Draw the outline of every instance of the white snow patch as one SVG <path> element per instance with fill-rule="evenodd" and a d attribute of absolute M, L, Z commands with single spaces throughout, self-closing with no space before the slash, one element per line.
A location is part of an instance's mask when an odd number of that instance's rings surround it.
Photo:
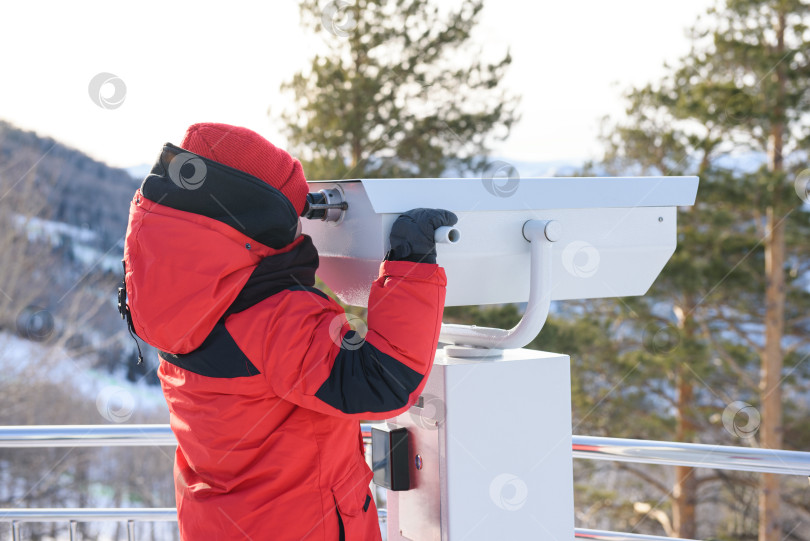
<path fill-rule="evenodd" d="M 0 332 L 0 373 L 4 374 L 4 379 L 31 378 L 31 374 L 39 374 L 48 381 L 54 383 L 71 385 L 77 392 L 93 402 L 98 402 L 100 397 L 116 420 L 128 421 L 132 413 L 166 413 L 166 422 L 168 422 L 168 409 L 162 392 L 159 387 L 140 382 L 134 383 L 120 377 L 92 368 L 86 359 L 74 358 L 62 349 L 27 340 L 7 332 Z M 98 423 L 104 424 L 110 416 L 105 416 L 100 406 Z M 132 409 L 128 416 L 121 408 Z"/>
<path fill-rule="evenodd" d="M 91 230 L 56 221 L 47 220 L 36 217 L 29 217 L 22 215 L 15 215 L 13 219 L 15 227 L 22 231 L 26 232 L 30 241 L 48 241 L 54 246 L 59 246 L 63 245 L 64 241 L 69 238 L 77 242 L 88 243 L 94 242 L 97 238 L 97 234 Z"/>

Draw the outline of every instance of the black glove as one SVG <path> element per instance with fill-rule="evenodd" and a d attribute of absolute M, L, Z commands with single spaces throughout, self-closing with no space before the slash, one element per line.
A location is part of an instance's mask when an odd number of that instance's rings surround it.
<path fill-rule="evenodd" d="M 443 226 L 450 226 L 457 223 L 457 216 L 452 212 L 441 209 L 435 209 L 417 208 L 400 215 L 395 221 L 390 232 L 390 250 L 386 256 L 386 260 L 419 262 L 436 264 L 436 254 L 434 233 L 437 228 Z"/>

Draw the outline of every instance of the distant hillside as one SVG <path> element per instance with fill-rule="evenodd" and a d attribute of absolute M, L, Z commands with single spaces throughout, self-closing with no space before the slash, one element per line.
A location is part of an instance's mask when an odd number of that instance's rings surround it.
<path fill-rule="evenodd" d="M 114 246 L 125 233 L 129 202 L 140 183 L 124 169 L 114 168 L 93 159 L 78 150 L 70 148 L 50 138 L 42 137 L 33 132 L 19 129 L 0 119 L 0 196 L 11 190 L 21 189 L 27 176 L 31 176 L 36 189 L 47 201 L 38 214 L 39 218 L 60 222 L 93 231 L 97 234 L 97 249 L 105 251 Z"/>
<path fill-rule="evenodd" d="M 132 380 L 141 377 L 153 363 L 135 367 L 135 346 L 116 310 L 116 291 L 121 279 L 123 247 L 130 201 L 140 182 L 122 169 L 110 167 L 58 142 L 0 121 L 0 274 L 0 328 L 31 340 L 62 348 L 70 356 L 91 360 L 94 367 L 125 374 Z"/>

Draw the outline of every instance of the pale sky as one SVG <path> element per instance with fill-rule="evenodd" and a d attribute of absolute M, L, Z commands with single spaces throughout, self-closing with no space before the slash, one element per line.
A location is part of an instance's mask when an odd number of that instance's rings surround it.
<path fill-rule="evenodd" d="M 0 86 L 0 118 L 59 140 L 111 165 L 125 167 L 153 162 L 164 141 L 179 143 L 187 125 L 205 120 L 248 126 L 281 147 L 286 144 L 277 115 L 290 100 L 279 92 L 279 85 L 293 76 L 321 46 L 319 39 L 300 29 L 297 1 L 143 1 L 137 2 L 25 1 L 0 3 L 2 67 L 3 80 Z M 713 0 L 608 0 L 550 1 L 488 0 L 476 36 L 487 54 L 498 55 L 510 46 L 514 60 L 504 83 L 521 97 L 522 120 L 509 139 L 494 150 L 498 156 L 515 160 L 542 161 L 598 157 L 600 148 L 596 139 L 600 117 L 623 115 L 622 90 L 660 78 L 665 60 L 673 61 L 690 51 L 685 31 Z M 94 103 L 87 88 L 98 73 L 113 73 L 127 86 L 121 105 L 107 110 Z M 105 84 L 101 95 L 113 98 L 115 88 Z M 440 3 L 456 4 L 458 0 L 436 0 Z"/>

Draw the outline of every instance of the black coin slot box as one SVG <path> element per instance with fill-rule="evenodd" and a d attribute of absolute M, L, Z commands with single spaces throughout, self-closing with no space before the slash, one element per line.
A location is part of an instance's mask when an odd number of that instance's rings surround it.
<path fill-rule="evenodd" d="M 409 465 L 408 432 L 406 428 L 372 428 L 371 432 L 372 446 L 372 460 L 373 480 L 376 485 L 395 491 L 404 491 L 410 489 Z"/>

